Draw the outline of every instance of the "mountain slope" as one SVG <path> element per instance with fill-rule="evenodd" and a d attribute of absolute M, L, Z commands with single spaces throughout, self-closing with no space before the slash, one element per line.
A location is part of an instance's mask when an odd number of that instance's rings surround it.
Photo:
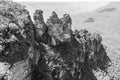
<path fill-rule="evenodd" d="M 79 29 L 84 28 L 85 28 L 89 30 L 91 30 L 97 32 L 98 32 L 103 36 L 104 42 L 110 45 L 110 44 L 115 45 L 116 43 L 116 47 L 118 45 L 120 45 L 120 22 L 119 24 L 120 18 L 120 14 L 119 16 L 120 10 L 120 3 L 111 2 L 111 3 L 107 5 L 92 12 L 83 14 L 82 15 L 78 15 L 74 16 L 73 20 L 75 20 L 75 24 L 74 22 L 75 28 Z"/>
<path fill-rule="evenodd" d="M 103 39 L 103 43 L 107 46 L 107 51 L 108 55 L 112 61 L 112 65 L 108 71 L 110 71 L 109 74 L 113 80 L 115 80 L 119 79 L 120 76 L 117 74 L 120 74 L 119 70 L 120 68 L 120 67 L 116 67 L 120 65 L 120 58 L 119 60 L 120 54 L 120 3 L 118 2 L 111 2 L 111 3 L 101 8 L 95 10 L 95 11 L 87 13 L 80 15 L 75 15 L 73 18 L 73 19 L 75 22 L 74 24 L 76 29 L 80 29 L 85 28 L 90 31 L 95 32 L 97 32 L 102 35 Z M 107 80 L 109 80 L 108 78 Z"/>
<path fill-rule="evenodd" d="M 119 28 L 120 24 L 119 22 L 120 20 L 120 14 L 119 16 L 120 10 L 120 3 L 111 2 L 111 3 L 107 5 L 92 12 L 83 14 L 81 15 L 75 15 L 73 20 L 75 20 L 75 23 L 73 23 L 77 25 L 74 27 L 78 29 L 81 28 L 90 28 L 101 32 L 105 34 L 114 34 L 118 36 L 119 36 L 120 32 L 119 29 L 120 31 L 120 26 Z"/>

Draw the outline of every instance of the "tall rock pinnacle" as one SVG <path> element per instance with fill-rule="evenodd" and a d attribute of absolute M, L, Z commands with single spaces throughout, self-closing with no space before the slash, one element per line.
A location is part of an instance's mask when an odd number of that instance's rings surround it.
<path fill-rule="evenodd" d="M 61 19 L 63 23 L 63 29 L 64 39 L 69 39 L 71 36 L 72 31 L 71 28 L 72 22 L 71 18 L 69 14 L 64 14 L 62 19 Z"/>
<path fill-rule="evenodd" d="M 55 45 L 57 44 L 57 41 L 63 41 L 62 37 L 61 39 L 61 35 L 63 32 L 63 25 L 61 21 L 58 17 L 56 13 L 56 12 L 53 11 L 51 17 L 50 15 L 49 20 L 48 18 L 46 23 L 48 27 L 48 32 L 52 38 L 52 42 L 54 46 Z"/>
<path fill-rule="evenodd" d="M 43 32 L 44 34 L 46 30 L 46 26 L 44 22 L 43 15 L 43 11 L 41 10 L 36 10 L 34 14 L 34 18 L 36 30 L 40 38 L 43 34 Z"/>

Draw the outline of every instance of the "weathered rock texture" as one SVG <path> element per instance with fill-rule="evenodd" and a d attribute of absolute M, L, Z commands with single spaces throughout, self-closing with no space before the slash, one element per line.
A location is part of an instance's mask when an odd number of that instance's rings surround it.
<path fill-rule="evenodd" d="M 1 66 L 1 68 L 5 69 L 6 71 L 3 73 L 5 74 L 0 74 L 0 79 L 3 80 L 23 80 L 24 78 L 28 79 L 29 73 L 31 73 L 31 67 L 30 60 L 33 56 L 32 57 L 33 53 L 29 50 L 34 44 L 34 36 L 33 32 L 34 32 L 32 28 L 33 28 L 33 25 L 30 18 L 29 13 L 22 5 L 15 3 L 11 1 L 9 1 L 1 0 L 0 3 L 0 61 L 3 66 Z M 7 69 L 7 71 L 5 68 L 4 66 L 8 66 Z M 1 62 L 5 62 L 5 64 L 3 63 Z M 0 72 L 4 71 L 4 70 L 0 71 Z"/>
<path fill-rule="evenodd" d="M 0 3 L 0 80 L 96 80 L 96 78 L 94 75 L 92 70 L 96 70 L 99 69 L 105 72 L 106 72 L 106 68 L 109 66 L 109 62 L 110 62 L 109 58 L 102 43 L 101 44 L 102 38 L 99 34 L 95 33 L 90 33 L 86 30 L 80 30 L 72 31 L 71 27 L 72 25 L 72 20 L 69 14 L 65 14 L 64 13 L 63 18 L 59 18 L 54 10 L 52 14 L 47 21 L 48 22 L 44 22 L 43 15 L 43 11 L 41 10 L 36 10 L 33 16 L 34 18 L 34 25 L 31 19 L 29 13 L 25 8 L 25 7 L 19 4 L 15 3 L 11 1 L 7 1 L 1 0 Z"/>

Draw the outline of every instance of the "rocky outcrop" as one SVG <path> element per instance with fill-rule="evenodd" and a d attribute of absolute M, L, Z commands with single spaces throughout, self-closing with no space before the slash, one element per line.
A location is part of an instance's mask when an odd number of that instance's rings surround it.
<path fill-rule="evenodd" d="M 40 38 L 45 32 L 46 30 L 46 25 L 43 18 L 43 11 L 39 10 L 36 10 L 35 14 L 34 12 L 34 18 L 36 30 Z"/>
<path fill-rule="evenodd" d="M 3 80 L 89 80 L 97 80 L 92 71 L 93 69 L 95 70 L 100 69 L 106 72 L 106 68 L 110 65 L 108 63 L 110 62 L 109 58 L 102 43 L 102 38 L 99 34 L 95 33 L 90 33 L 86 30 L 79 30 L 81 31 L 76 30 L 75 32 L 71 30 L 72 25 L 72 21 L 70 16 L 69 14 L 65 14 L 64 13 L 63 18 L 59 18 L 56 13 L 53 10 L 52 14 L 47 21 L 48 22 L 44 22 L 43 15 L 43 11 L 41 10 L 36 10 L 33 16 L 34 18 L 34 25 L 31 19 L 29 13 L 25 8 L 25 7 L 19 4 L 15 3 L 11 1 L 7 1 L 1 0 L 0 3 L 0 56 L 0 79 Z"/>
<path fill-rule="evenodd" d="M 30 53 L 29 51 L 30 47 L 33 47 L 34 43 L 34 34 L 32 21 L 31 21 L 29 13 L 25 8 L 25 7 L 19 4 L 15 3 L 11 1 L 0 0 L 0 61 L 2 65 L 1 68 L 5 69 L 6 71 L 0 77 L 1 80 L 21 80 L 25 79 L 26 80 L 29 75 L 30 72 L 31 74 L 31 68 L 30 59 L 34 56 L 31 56 L 35 53 Z M 4 67 L 5 65 L 7 68 L 7 69 Z M 0 72 L 2 72 L 1 70 Z"/>
<path fill-rule="evenodd" d="M 63 23 L 63 30 L 64 38 L 66 39 L 71 37 L 72 29 L 71 31 L 72 22 L 71 18 L 69 14 L 64 14 L 62 19 L 61 19 Z"/>
<path fill-rule="evenodd" d="M 50 39 L 44 38 L 44 40 L 42 41 L 48 41 L 50 44 L 44 42 L 42 44 L 38 42 L 39 44 L 43 46 L 44 50 L 43 54 L 42 55 L 43 57 L 38 59 L 42 59 L 43 63 L 40 61 L 41 62 L 40 64 L 36 65 L 37 69 L 33 70 L 36 72 L 39 70 L 40 71 L 38 74 L 34 74 L 34 76 L 36 80 L 43 79 L 59 80 L 85 80 L 87 79 L 92 80 L 96 80 L 96 78 L 94 75 L 92 70 L 94 69 L 95 70 L 100 69 L 104 71 L 106 71 L 106 69 L 109 65 L 110 60 L 108 56 L 102 43 L 101 44 L 102 38 L 99 34 L 95 33 L 90 33 L 86 30 L 82 30 L 78 31 L 77 29 L 74 33 L 71 29 L 71 26 L 72 22 L 70 17 L 69 14 L 65 14 L 64 13 L 63 18 L 59 19 L 59 18 L 56 13 L 56 12 L 53 11 L 52 14 L 47 21 L 45 27 L 47 27 L 45 34 L 49 35 Z M 41 65 L 41 63 L 42 63 L 46 68 L 45 69 L 39 68 Z M 44 37 L 46 36 L 43 33 Z M 47 71 L 42 71 L 42 70 L 46 70 Z M 40 37 L 43 38 L 43 36 Z M 39 63 L 39 61 L 37 62 Z M 39 75 L 40 74 L 42 75 Z"/>
<path fill-rule="evenodd" d="M 52 14 L 47 21 L 46 24 L 48 27 L 48 34 L 51 36 L 52 40 L 51 38 L 52 42 L 52 46 L 53 45 L 59 44 L 59 42 L 63 42 L 67 40 L 68 39 L 70 39 L 71 35 L 71 19 L 69 15 L 67 14 L 64 15 L 62 19 L 59 19 L 56 13 L 56 12 L 53 11 Z"/>
<path fill-rule="evenodd" d="M 57 12 L 52 12 L 52 14 L 47 21 L 47 23 L 46 23 L 48 27 L 48 33 L 51 37 L 52 43 L 54 45 L 59 44 L 56 42 L 60 41 L 63 41 L 61 33 L 62 34 L 63 33 L 63 29 L 62 22 L 58 17 L 56 13 Z"/>

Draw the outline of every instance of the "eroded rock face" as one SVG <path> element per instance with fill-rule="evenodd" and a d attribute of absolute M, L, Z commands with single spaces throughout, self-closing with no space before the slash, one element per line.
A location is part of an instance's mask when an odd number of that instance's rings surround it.
<path fill-rule="evenodd" d="M 90 33 L 86 30 L 82 30 L 73 32 L 71 29 L 72 22 L 71 18 L 69 14 L 64 14 L 62 19 L 61 17 L 61 19 L 57 16 L 56 12 L 53 11 L 51 16 L 49 18 L 46 23 L 44 22 L 43 15 L 43 11 L 41 10 L 36 10 L 34 14 L 34 25 L 30 18 L 29 13 L 22 5 L 15 3 L 11 1 L 7 1 L 1 0 L 0 3 L 0 66 L 0 79 L 3 80 L 89 80 L 96 80 L 96 78 L 93 73 L 92 70 L 100 69 L 104 71 L 105 71 L 108 65 L 109 59 L 101 41 L 102 41 L 102 37 L 99 34 L 95 33 Z"/>
<path fill-rule="evenodd" d="M 44 12 L 40 10 L 36 10 L 34 14 L 34 18 L 36 26 L 37 26 L 36 29 L 38 32 L 39 33 L 42 33 L 40 34 L 39 35 L 43 34 L 41 35 L 44 35 L 45 31 L 50 37 L 50 41 L 51 39 L 50 44 L 52 45 L 56 45 L 60 43 L 61 42 L 63 42 L 69 40 L 71 36 L 72 30 L 71 31 L 71 26 L 72 22 L 70 17 L 69 14 L 65 14 L 62 19 L 59 19 L 56 13 L 56 12 L 53 11 L 51 15 L 47 20 L 46 24 L 44 23 L 42 13 Z M 38 27 L 41 27 L 41 29 L 39 32 L 38 29 Z M 37 16 L 39 19 L 36 19 Z M 41 38 L 44 36 L 40 36 Z M 39 18 L 38 16 L 39 14 Z"/>
<path fill-rule="evenodd" d="M 36 10 L 34 14 L 34 18 L 36 30 L 40 38 L 45 32 L 47 27 L 46 26 L 44 22 L 43 15 L 43 11 L 41 10 Z"/>
<path fill-rule="evenodd" d="M 64 14 L 62 19 L 61 19 L 63 23 L 63 30 L 64 38 L 65 40 L 70 39 L 72 32 L 71 28 L 72 22 L 71 18 L 69 14 Z"/>
<path fill-rule="evenodd" d="M 62 22 L 58 17 L 56 13 L 56 12 L 53 11 L 51 17 L 50 15 L 49 20 L 48 18 L 46 24 L 48 27 L 48 32 L 51 37 L 52 41 L 53 46 L 54 45 L 59 44 L 57 42 L 61 41 L 62 43 L 63 40 L 61 36 L 63 35 L 61 35 L 63 32 L 63 26 Z"/>
<path fill-rule="evenodd" d="M 71 26 L 72 22 L 70 16 L 67 14 L 63 15 L 63 18 L 59 19 L 56 13 L 54 12 L 53 11 L 52 16 L 50 16 L 46 23 L 48 31 L 47 29 L 46 33 L 48 34 L 51 39 L 50 43 L 51 45 L 45 43 L 41 44 L 44 47 L 45 51 L 41 60 L 46 63 L 44 64 L 46 68 L 43 70 L 47 70 L 45 72 L 40 69 L 42 68 L 39 68 L 40 64 L 36 65 L 37 69 L 33 70 L 36 72 L 39 69 L 40 72 L 37 74 L 35 74 L 39 76 L 35 76 L 35 75 L 32 77 L 36 77 L 37 80 L 42 79 L 47 79 L 45 78 L 52 80 L 85 80 L 87 79 L 92 80 L 96 80 L 96 78 L 94 75 L 92 70 L 94 69 L 95 70 L 99 68 L 104 71 L 106 70 L 106 69 L 109 65 L 110 60 L 108 56 L 107 55 L 102 43 L 101 44 L 102 38 L 99 34 L 95 33 L 90 33 L 86 30 L 82 30 L 73 32 L 71 29 Z M 40 73 L 41 75 L 41 76 L 39 75 Z M 44 56 L 44 60 L 43 58 Z M 42 39 L 42 36 L 41 37 Z M 39 61 L 38 62 L 39 64 Z"/>
<path fill-rule="evenodd" d="M 101 36 L 97 34 L 92 34 L 90 33 L 86 30 L 80 30 L 82 31 L 78 31 L 78 33 L 73 34 L 71 38 L 71 42 L 64 42 L 51 48 L 46 48 L 48 52 L 46 54 L 46 59 L 49 71 L 51 72 L 53 78 L 57 80 L 85 80 L 87 79 L 92 80 L 96 80 L 96 78 L 93 73 L 92 71 L 93 69 L 95 70 L 99 68 L 104 71 L 105 71 L 108 66 L 108 62 L 110 61 L 108 56 L 107 55 L 105 50 L 101 42 Z"/>
<path fill-rule="evenodd" d="M 26 76 L 27 77 L 31 71 L 31 65 L 29 60 L 31 57 L 29 55 L 29 49 L 34 43 L 33 25 L 30 18 L 29 13 L 25 8 L 25 7 L 19 4 L 15 3 L 11 1 L 0 0 L 0 48 L 1 46 L 0 53 L 0 61 L 1 63 L 4 62 L 9 65 L 6 72 L 7 74 L 2 75 L 4 76 L 0 76 L 1 79 L 4 80 L 23 80 L 23 79 L 27 80 Z M 3 65 L 6 66 L 8 65 Z"/>
<path fill-rule="evenodd" d="M 64 13 L 63 18 L 59 19 L 56 13 L 56 12 L 53 11 L 51 15 L 47 21 L 45 25 L 43 18 L 43 17 L 42 13 L 43 15 L 43 11 L 41 10 L 36 10 L 33 17 L 35 21 L 35 23 L 37 34 L 36 36 L 39 36 L 40 39 L 39 38 L 39 42 L 41 39 L 41 41 L 45 43 L 44 41 L 50 42 L 48 43 L 51 45 L 56 45 L 60 43 L 60 42 L 69 41 L 70 41 L 71 36 L 72 32 L 71 27 L 72 23 L 71 18 L 69 14 L 65 14 Z M 48 39 L 47 37 L 49 37 L 49 41 Z M 38 40 L 38 37 L 37 38 Z"/>

